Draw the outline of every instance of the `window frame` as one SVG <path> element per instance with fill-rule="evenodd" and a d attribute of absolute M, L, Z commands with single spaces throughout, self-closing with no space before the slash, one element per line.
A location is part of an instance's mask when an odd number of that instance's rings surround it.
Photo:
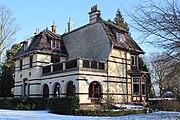
<path fill-rule="evenodd" d="M 121 31 L 116 31 L 116 38 L 117 42 L 126 42 L 126 33 L 120 32 Z"/>
<path fill-rule="evenodd" d="M 134 66 L 138 66 L 138 55 L 131 55 L 131 65 Z M 132 58 L 133 58 L 133 59 L 132 60 Z"/>
<path fill-rule="evenodd" d="M 89 93 L 89 98 L 92 99 L 98 99 L 102 97 L 102 89 L 100 83 L 98 81 L 94 81 L 90 83 L 89 87 L 89 91 L 88 95 Z M 95 96 L 96 93 L 95 92 L 95 88 L 96 89 L 94 84 L 96 83 L 97 85 L 97 89 L 99 90 L 96 91 L 97 93 L 97 96 Z"/>
<path fill-rule="evenodd" d="M 23 48 L 25 52 L 28 48 L 28 41 L 25 41 L 23 44 Z"/>
<path fill-rule="evenodd" d="M 132 77 L 133 81 L 133 85 L 132 88 L 133 86 L 132 93 L 133 95 L 138 96 L 141 94 L 140 81 L 140 77 Z M 134 85 L 138 85 L 138 91 L 139 92 L 135 93 L 135 89 Z M 138 79 L 138 81 L 135 81 L 135 79 Z"/>
<path fill-rule="evenodd" d="M 29 58 L 29 68 L 32 68 L 33 66 L 33 55 L 30 55 Z"/>
<path fill-rule="evenodd" d="M 19 70 L 22 70 L 23 66 L 23 59 L 20 59 L 19 62 Z"/>
<path fill-rule="evenodd" d="M 146 85 L 146 81 L 147 80 L 143 79 L 141 81 L 141 91 L 142 95 L 146 95 L 146 88 L 147 90 Z M 144 84 L 144 88 L 143 90 L 143 86 Z"/>
<path fill-rule="evenodd" d="M 51 40 L 51 49 L 56 50 L 61 50 L 61 41 L 57 40 Z"/>

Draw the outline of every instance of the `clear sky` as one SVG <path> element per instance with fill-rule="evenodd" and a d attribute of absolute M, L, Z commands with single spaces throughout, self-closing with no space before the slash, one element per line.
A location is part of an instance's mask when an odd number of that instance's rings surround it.
<path fill-rule="evenodd" d="M 65 29 L 66 27 L 67 29 L 67 24 L 69 17 L 72 17 L 73 23 L 73 27 L 74 29 L 84 25 L 88 23 L 89 21 L 89 17 L 88 12 L 90 12 L 90 8 L 94 5 L 98 5 L 99 10 L 101 10 L 101 16 L 104 20 L 111 19 L 113 20 L 115 16 L 116 12 L 118 8 L 120 9 L 127 23 L 131 23 L 131 22 L 127 15 L 125 11 L 131 12 L 132 8 L 137 5 L 141 3 L 141 0 L 135 0 L 135 2 L 132 0 L 65 0 L 12 0 L 0 0 L 0 5 L 4 4 L 5 5 L 13 12 L 13 16 L 16 17 L 17 21 L 16 22 L 20 25 L 21 29 L 17 35 L 16 40 L 15 42 L 18 43 L 34 35 L 35 29 L 39 27 L 40 31 L 44 30 L 47 26 L 50 30 L 53 22 L 54 20 L 57 26 L 57 33 L 62 34 L 64 33 Z M 130 27 L 130 31 L 132 35 L 132 36 L 135 40 L 137 42 L 138 35 L 136 31 L 133 31 Z M 139 44 L 143 49 L 146 52 L 150 52 L 149 49 L 149 45 L 141 44 Z"/>

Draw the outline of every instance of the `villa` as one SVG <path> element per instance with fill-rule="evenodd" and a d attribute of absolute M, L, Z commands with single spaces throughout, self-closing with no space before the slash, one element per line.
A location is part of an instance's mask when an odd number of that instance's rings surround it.
<path fill-rule="evenodd" d="M 144 52 L 133 39 L 130 34 L 127 23 L 124 22 L 124 19 L 119 10 L 114 22 L 102 20 L 100 11 L 96 5 L 92 7 L 89 13 L 89 23 L 83 26 L 73 30 L 72 27 L 72 20 L 70 17 L 68 24 L 68 31 L 61 35 L 56 32 L 56 26 L 54 21 L 51 30 L 46 29 L 42 31 L 36 30 L 35 35 L 22 42 L 22 46 L 13 58 L 15 62 L 15 90 L 14 97 L 41 97 L 45 98 L 56 97 L 70 97 L 75 96 L 79 97 L 81 105 L 86 105 L 103 103 L 103 101 L 109 94 L 114 98 L 116 103 L 127 103 L 142 102 L 148 100 L 147 85 L 147 72 L 139 70 L 138 63 L 138 56 L 145 53 Z"/>

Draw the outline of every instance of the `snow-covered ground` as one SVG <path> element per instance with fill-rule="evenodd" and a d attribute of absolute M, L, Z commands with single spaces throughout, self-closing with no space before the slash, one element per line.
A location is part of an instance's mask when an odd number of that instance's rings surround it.
<path fill-rule="evenodd" d="M 131 115 L 115 117 L 95 117 L 79 116 L 63 115 L 59 115 L 50 113 L 49 114 L 47 110 L 37 111 L 28 111 L 10 110 L 4 110 L 0 109 L 0 120 L 59 120 L 57 119 L 62 120 L 180 120 L 180 112 L 156 112 L 148 114 L 141 114 Z"/>

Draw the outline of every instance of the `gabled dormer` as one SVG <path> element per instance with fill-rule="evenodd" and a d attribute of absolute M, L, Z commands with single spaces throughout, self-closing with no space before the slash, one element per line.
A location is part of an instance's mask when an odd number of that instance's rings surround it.
<path fill-rule="evenodd" d="M 28 39 L 23 42 L 22 41 L 22 46 L 20 50 L 18 51 L 14 57 L 14 59 L 21 58 L 25 57 L 31 54 L 38 53 L 42 54 L 46 54 L 54 56 L 59 56 L 67 57 L 67 53 L 63 42 L 60 35 L 56 33 L 56 27 L 55 22 L 53 22 L 52 29 L 52 31 L 48 30 L 48 28 L 40 32 L 39 33 L 39 29 L 38 32 L 36 31 L 34 36 Z"/>

